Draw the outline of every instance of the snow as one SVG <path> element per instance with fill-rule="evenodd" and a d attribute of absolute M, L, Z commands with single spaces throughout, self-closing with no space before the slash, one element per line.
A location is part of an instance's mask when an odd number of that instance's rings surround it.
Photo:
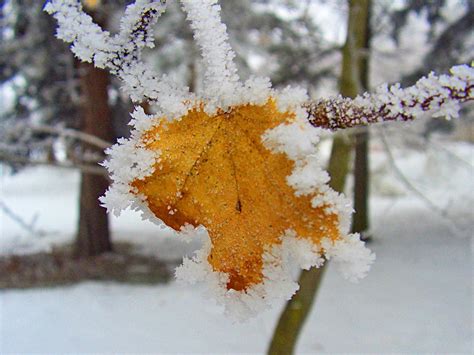
<path fill-rule="evenodd" d="M 335 270 L 336 265 L 330 263 L 315 305 L 299 341 L 297 353 L 336 352 L 391 352 L 470 353 L 472 349 L 472 236 L 474 192 L 473 169 L 474 157 L 472 144 L 444 144 L 446 151 L 431 149 L 426 155 L 408 150 L 395 151 L 397 162 L 410 179 L 440 207 L 449 209 L 448 217 L 441 217 L 415 197 L 410 196 L 402 186 L 397 187 L 398 195 L 384 194 L 384 190 L 397 181 L 390 175 L 375 176 L 378 185 L 372 204 L 374 242 L 369 246 L 377 255 L 377 260 L 367 278 L 357 284 L 347 283 Z M 111 353 L 178 352 L 224 353 L 233 352 L 264 353 L 283 302 L 246 323 L 235 323 L 223 314 L 223 308 L 204 296 L 205 285 L 181 285 L 175 282 L 154 286 L 135 286 L 103 282 L 85 282 L 73 286 L 42 289 L 0 291 L 0 353 L 26 353 L 105 352 Z M 49 232 L 42 238 L 31 236 L 1 212 L 0 250 L 2 254 L 33 252 L 50 248 L 52 244 L 72 240 L 77 216 L 78 175 L 74 172 L 47 168 L 25 169 L 15 176 L 2 175 L 1 200 L 28 221 L 38 212 L 37 228 Z M 176 262 L 184 255 L 190 255 L 199 245 L 176 239 L 171 231 L 141 220 L 137 214 L 127 211 L 118 219 L 112 218 L 113 241 L 130 241 L 138 251 L 155 254 L 166 260 Z M 374 170 L 387 163 L 383 153 L 376 151 L 373 155 Z M 453 233 L 453 222 L 458 233 Z"/>

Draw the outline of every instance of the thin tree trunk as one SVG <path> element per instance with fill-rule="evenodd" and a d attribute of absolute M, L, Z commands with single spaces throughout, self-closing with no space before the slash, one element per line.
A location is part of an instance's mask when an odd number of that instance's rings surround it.
<path fill-rule="evenodd" d="M 97 255 L 112 250 L 108 218 L 105 209 L 100 206 L 98 198 L 103 195 L 109 184 L 106 177 L 94 174 L 82 173 L 81 178 L 79 223 L 75 246 L 77 255 L 82 257 Z M 111 121 L 111 111 L 108 102 L 108 95 L 107 90 L 109 82 L 109 77 L 106 71 L 95 68 L 92 64 L 82 63 L 79 66 L 81 84 L 83 117 L 83 132 L 96 136 L 107 141 L 113 141 L 113 131 Z M 85 149 L 100 153 L 95 147 L 89 146 L 84 146 Z"/>
<path fill-rule="evenodd" d="M 273 335 L 268 352 L 268 354 L 275 355 L 286 355 L 293 354 L 298 338 L 306 319 L 310 312 L 327 266 L 302 271 L 298 281 L 300 288 L 298 292 L 288 301 L 280 317 Z M 345 137 L 336 136 L 333 141 L 331 156 L 329 164 L 328 171 L 331 177 L 331 187 L 337 191 L 342 191 L 344 186 L 349 167 L 351 145 L 345 141 Z"/>
<path fill-rule="evenodd" d="M 355 212 L 352 221 L 352 233 L 360 233 L 362 241 L 370 239 L 369 230 L 369 166 L 369 157 L 368 153 L 369 141 L 369 131 L 365 129 L 355 134 L 355 148 L 354 171 L 354 198 L 353 202 Z"/>
<path fill-rule="evenodd" d="M 352 222 L 352 233 L 360 233 L 362 240 L 369 240 L 371 236 L 369 234 L 370 223 L 369 218 L 369 199 L 370 191 L 369 187 L 370 183 L 369 162 L 369 147 L 370 133 L 367 127 L 356 133 L 355 138 L 354 180 L 354 207 L 355 211 Z M 361 63 L 360 78 L 360 82 L 363 90 L 368 92 L 369 86 L 369 72 L 370 50 L 371 29 L 370 24 L 370 16 L 371 8 L 369 0 L 366 19 L 366 31 L 364 47 L 364 54 L 360 59 Z"/>
<path fill-rule="evenodd" d="M 300 289 L 286 305 L 279 319 L 269 347 L 268 354 L 293 354 L 304 323 L 311 310 L 317 292 L 320 285 L 327 264 L 321 268 L 313 268 L 307 271 L 302 271 L 299 279 Z M 340 93 L 345 96 L 355 97 L 361 90 L 361 66 L 361 51 L 365 43 L 369 0 L 351 0 L 349 4 L 348 33 L 345 45 L 343 49 L 343 59 L 340 86 Z M 339 135 L 334 138 L 328 170 L 331 177 L 331 187 L 337 191 L 343 191 L 346 178 L 349 168 L 350 155 L 352 144 L 343 136 Z"/>

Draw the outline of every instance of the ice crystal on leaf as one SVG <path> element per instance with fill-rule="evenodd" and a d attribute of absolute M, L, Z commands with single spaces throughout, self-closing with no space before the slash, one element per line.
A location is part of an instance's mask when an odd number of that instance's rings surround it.
<path fill-rule="evenodd" d="M 326 213 L 326 204 L 313 208 L 311 204 L 311 196 L 295 196 L 295 190 L 286 182 L 296 164 L 283 153 L 275 153 L 265 147 L 262 142 L 263 133 L 281 125 L 291 126 L 291 122 L 298 120 L 293 113 L 279 112 L 272 98 L 264 105 L 247 105 L 233 106 L 227 111 L 211 115 L 196 107 L 178 121 L 170 122 L 164 119 L 157 125 L 144 133 L 142 139 L 146 150 L 159 152 L 159 159 L 152 174 L 144 178 L 135 180 L 130 184 L 134 190 L 147 197 L 148 208 L 167 225 L 177 230 L 186 223 L 196 226 L 203 225 L 207 228 L 212 244 L 208 260 L 214 270 L 228 275 L 227 288 L 242 291 L 263 281 L 263 254 L 271 250 L 272 245 L 280 244 L 282 235 L 289 229 L 294 230 L 299 237 L 310 239 L 317 246 L 322 238 L 337 240 L 341 238 L 338 213 Z M 314 187 L 312 194 L 320 193 Z"/>
<path fill-rule="evenodd" d="M 347 279 L 356 281 L 366 275 L 374 257 L 357 235 L 348 235 L 351 207 L 347 200 L 328 186 L 329 177 L 323 168 L 316 147 L 323 129 L 334 129 L 392 119 L 411 119 L 423 111 L 433 113 L 445 109 L 444 114 L 456 116 L 459 102 L 472 100 L 473 68 L 466 66 L 453 68 L 452 75 L 438 77 L 433 74 L 406 90 L 396 86 L 380 88 L 375 95 L 363 95 L 353 100 L 340 97 L 310 102 L 304 89 L 296 87 L 274 90 L 267 78 L 251 78 L 244 83 L 239 80 L 225 26 L 220 19 L 220 7 L 216 0 L 181 0 L 202 53 L 206 69 L 202 92 L 197 95 L 178 85 L 164 75 L 159 77 L 141 61 L 141 49 L 154 46 L 149 29 L 164 10 L 165 2 L 138 0 L 127 8 L 118 34 L 112 35 L 100 29 L 83 10 L 79 0 L 51 0 L 46 8 L 59 22 L 58 37 L 72 43 L 72 50 L 81 59 L 109 69 L 123 80 L 125 89 L 135 101 L 146 99 L 158 105 L 161 111 L 150 117 L 138 106 L 133 114 L 131 138 L 119 140 L 108 152 L 109 158 L 104 164 L 110 172 L 113 183 L 101 201 L 114 214 L 128 207 L 140 210 L 145 218 L 164 223 L 187 237 L 204 226 L 209 238 L 205 246 L 176 270 L 177 277 L 192 282 L 207 281 L 214 294 L 227 305 L 227 310 L 240 318 L 248 318 L 277 299 L 289 298 L 298 288 L 291 275 L 292 262 L 302 268 L 320 267 L 326 259 L 333 259 Z"/>

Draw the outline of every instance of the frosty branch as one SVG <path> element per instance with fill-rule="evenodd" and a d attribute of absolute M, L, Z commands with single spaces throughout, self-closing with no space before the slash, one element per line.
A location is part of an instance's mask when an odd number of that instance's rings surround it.
<path fill-rule="evenodd" d="M 67 0 L 63 1 L 50 1 L 44 9 L 49 13 L 54 15 L 59 24 L 57 36 L 67 42 L 73 43 L 71 49 L 78 58 L 86 62 L 93 62 L 98 68 L 107 68 L 114 74 L 121 78 L 125 85 L 125 89 L 134 101 L 139 101 L 143 99 L 153 100 L 158 97 L 157 89 L 150 84 L 158 81 L 157 75 L 142 59 L 142 51 L 145 47 L 154 48 L 153 36 L 150 32 L 151 27 L 155 24 L 158 18 L 165 11 L 166 1 L 138 0 L 128 7 L 120 23 L 120 32 L 112 37 L 109 32 L 102 30 L 99 25 L 95 24 L 90 16 L 84 12 L 80 1 L 74 0 Z"/>
<path fill-rule="evenodd" d="M 432 114 L 434 116 L 458 117 L 460 104 L 474 99 L 473 89 L 474 85 L 473 69 L 466 66 L 456 66 L 451 69 L 451 75 L 437 75 L 433 73 L 421 79 L 414 86 L 401 90 L 399 83 L 390 87 L 382 86 L 373 94 L 366 93 L 353 99 L 341 97 L 323 99 L 305 105 L 310 123 L 314 126 L 334 130 L 389 121 L 409 121 L 424 113 Z"/>

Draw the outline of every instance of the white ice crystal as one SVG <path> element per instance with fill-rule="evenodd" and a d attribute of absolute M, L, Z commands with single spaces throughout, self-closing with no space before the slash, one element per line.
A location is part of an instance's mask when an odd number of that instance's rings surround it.
<path fill-rule="evenodd" d="M 235 55 L 229 43 L 226 27 L 220 20 L 220 13 L 221 9 L 217 0 L 181 0 L 182 4 L 194 31 L 194 37 L 201 50 L 205 65 L 204 91 L 203 96 L 212 108 L 208 109 L 212 112 L 213 104 L 221 108 L 225 108 L 234 104 L 233 95 L 242 85 L 237 74 L 237 68 L 233 60 Z"/>
<path fill-rule="evenodd" d="M 375 254 L 365 247 L 364 242 L 360 240 L 359 234 L 350 234 L 335 242 L 328 239 L 323 239 L 321 245 L 324 250 L 324 255 L 328 260 L 333 259 L 343 276 L 350 281 L 355 282 L 366 276 L 370 268 L 370 266 L 375 260 Z"/>
<path fill-rule="evenodd" d="M 277 104 L 279 111 L 284 112 L 289 111 L 293 111 L 298 108 L 303 104 L 309 100 L 308 95 L 305 88 L 298 87 L 288 86 L 276 94 Z"/>
<path fill-rule="evenodd" d="M 114 74 L 121 78 L 124 84 L 124 89 L 134 101 L 139 102 L 145 98 L 151 101 L 162 101 L 165 113 L 171 112 L 168 108 L 169 96 L 172 95 L 175 103 L 179 98 L 182 106 L 183 98 L 191 102 L 193 97 L 189 93 L 187 88 L 179 87 L 174 83 L 170 83 L 165 77 L 160 78 L 142 59 L 142 50 L 146 47 L 154 47 L 153 36 L 150 32 L 151 27 L 155 24 L 158 18 L 165 10 L 165 2 L 149 0 L 139 0 L 128 6 L 120 24 L 120 32 L 113 36 L 108 32 L 101 29 L 83 10 L 80 0 L 52 0 L 45 5 L 45 11 L 54 15 L 58 23 L 57 37 L 72 44 L 71 49 L 76 56 L 83 61 L 92 62 L 99 68 L 107 68 Z"/>
<path fill-rule="evenodd" d="M 245 291 L 227 290 L 226 285 L 229 277 L 224 273 L 213 271 L 207 259 L 211 250 L 211 244 L 209 236 L 202 249 L 198 250 L 192 258 L 185 258 L 182 265 L 176 269 L 176 276 L 179 281 L 193 284 L 199 282 L 205 282 L 211 296 L 225 307 L 225 312 L 235 319 L 242 321 L 255 316 L 263 310 L 271 307 L 278 301 L 289 300 L 299 287 L 295 279 L 295 270 L 299 268 L 308 269 L 312 267 L 319 267 L 323 265 L 324 259 L 321 255 L 321 250 L 316 250 L 314 244 L 302 238 L 298 238 L 294 231 L 288 230 L 281 237 L 281 243 L 266 251 L 263 257 L 263 282 L 253 286 Z"/>
<path fill-rule="evenodd" d="M 474 81 L 474 68 L 467 65 L 462 65 L 451 68 L 451 75 L 438 75 L 431 73 L 426 77 L 419 79 L 415 85 L 403 90 L 398 83 L 392 86 L 382 85 L 372 95 L 366 94 L 357 97 L 352 102 L 347 99 L 339 99 L 345 100 L 355 107 L 364 109 L 369 115 L 383 107 L 387 111 L 386 116 L 394 116 L 403 121 L 405 117 L 412 118 L 417 117 L 424 113 L 434 116 L 440 116 L 450 118 L 458 117 L 460 108 L 458 100 L 453 99 L 453 95 L 457 94 L 453 90 L 460 92 L 467 90 L 472 100 L 472 81 Z M 380 120 L 384 119 L 384 115 L 380 115 Z M 467 88 L 471 85 L 471 89 Z"/>

